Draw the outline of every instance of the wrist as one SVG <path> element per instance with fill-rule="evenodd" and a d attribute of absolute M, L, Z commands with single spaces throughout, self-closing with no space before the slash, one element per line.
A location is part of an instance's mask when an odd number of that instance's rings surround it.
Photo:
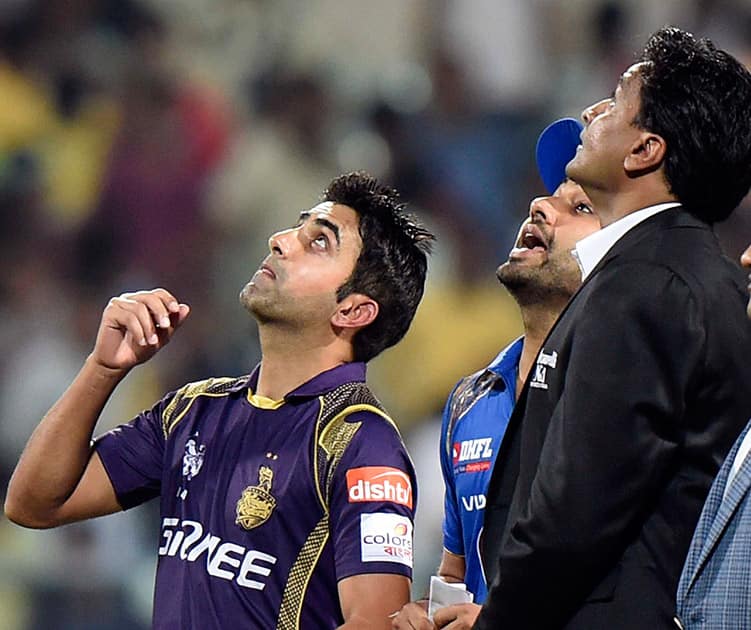
<path fill-rule="evenodd" d="M 104 385 L 115 385 L 125 378 L 130 369 L 128 368 L 114 368 L 101 363 L 92 352 L 85 360 L 82 372 L 89 378 L 94 380 L 96 384 L 100 383 Z"/>

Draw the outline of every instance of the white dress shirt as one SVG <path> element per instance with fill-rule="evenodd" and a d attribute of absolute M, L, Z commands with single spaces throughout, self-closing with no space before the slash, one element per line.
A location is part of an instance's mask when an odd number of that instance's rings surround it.
<path fill-rule="evenodd" d="M 731 485 L 739 470 L 743 464 L 751 448 L 751 431 L 746 433 L 746 434 L 737 452 L 726 482 L 726 486 L 724 492 L 724 497 L 726 496 Z"/>
<path fill-rule="evenodd" d="M 634 227 L 648 218 L 658 213 L 680 205 L 676 202 L 669 202 L 650 206 L 626 215 L 609 225 L 577 242 L 572 254 L 579 264 L 582 272 L 582 281 L 586 279 L 590 273 L 615 243 Z"/>

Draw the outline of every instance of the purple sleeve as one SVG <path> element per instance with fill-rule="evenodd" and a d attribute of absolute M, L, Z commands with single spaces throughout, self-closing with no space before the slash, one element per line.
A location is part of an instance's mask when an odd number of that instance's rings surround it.
<path fill-rule="evenodd" d="M 371 412 L 356 412 L 348 418 L 348 422 L 362 422 L 335 471 L 330 498 L 330 530 L 335 559 L 337 580 L 358 574 L 381 573 L 401 574 L 411 578 L 413 561 L 413 526 L 417 497 L 416 479 L 413 466 L 398 432 L 388 421 Z"/>
<path fill-rule="evenodd" d="M 119 426 L 97 438 L 94 443 L 94 447 L 101 460 L 113 486 L 119 503 L 124 509 L 128 509 L 160 495 L 165 441 L 162 426 L 162 412 L 169 399 L 164 399 L 151 409 L 141 413 L 130 423 Z"/>

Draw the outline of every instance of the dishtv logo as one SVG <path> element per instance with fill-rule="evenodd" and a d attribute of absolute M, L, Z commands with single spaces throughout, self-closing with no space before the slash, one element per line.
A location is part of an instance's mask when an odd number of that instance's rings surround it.
<path fill-rule="evenodd" d="M 346 477 L 349 502 L 378 502 L 387 501 L 403 505 L 409 508 L 413 506 L 411 481 L 408 475 L 402 471 L 392 467 L 372 466 L 351 469 L 346 472 Z"/>

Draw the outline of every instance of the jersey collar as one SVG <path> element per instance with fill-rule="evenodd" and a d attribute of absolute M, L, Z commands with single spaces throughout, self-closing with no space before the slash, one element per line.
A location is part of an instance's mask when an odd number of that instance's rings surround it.
<path fill-rule="evenodd" d="M 345 383 L 352 382 L 364 382 L 366 378 L 366 364 L 362 362 L 353 362 L 340 365 L 320 373 L 285 395 L 283 400 L 288 401 L 295 399 L 312 398 L 326 393 Z M 254 392 L 257 386 L 260 368 L 259 363 L 248 377 L 246 384 L 250 392 Z"/>

